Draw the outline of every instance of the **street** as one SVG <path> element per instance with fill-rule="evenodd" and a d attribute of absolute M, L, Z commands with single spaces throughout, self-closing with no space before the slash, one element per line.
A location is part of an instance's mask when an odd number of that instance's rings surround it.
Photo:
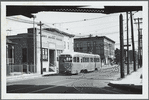
<path fill-rule="evenodd" d="M 108 68 L 106 69 L 102 69 L 97 71 L 85 73 L 80 73 L 77 75 L 66 75 L 62 74 L 45 76 L 33 79 L 23 80 L 20 81 L 7 83 L 7 93 L 86 93 L 105 94 L 135 94 L 134 92 L 126 90 L 123 90 L 115 88 L 108 86 L 109 81 L 115 80 L 119 78 L 120 78 L 120 72 L 119 67 L 115 66 L 115 67 Z"/>

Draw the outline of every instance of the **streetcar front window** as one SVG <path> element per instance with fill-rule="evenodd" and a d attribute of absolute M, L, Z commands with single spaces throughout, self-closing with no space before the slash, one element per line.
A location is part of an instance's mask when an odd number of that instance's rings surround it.
<path fill-rule="evenodd" d="M 60 62 L 72 62 L 72 57 L 68 55 L 65 55 L 65 56 L 64 55 L 60 56 L 59 60 L 60 58 Z"/>

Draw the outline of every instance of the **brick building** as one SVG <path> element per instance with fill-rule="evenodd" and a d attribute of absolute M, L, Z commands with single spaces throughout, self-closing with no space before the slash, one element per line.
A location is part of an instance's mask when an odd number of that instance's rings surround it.
<path fill-rule="evenodd" d="M 72 35 L 54 28 L 50 28 L 44 29 L 42 31 L 42 56 L 43 54 L 42 61 L 43 69 L 41 69 L 41 61 L 40 42 L 40 29 L 36 28 L 35 29 L 35 37 L 36 35 L 35 39 L 33 33 L 33 28 L 29 28 L 27 33 L 24 33 L 11 36 L 8 36 L 8 40 L 9 39 L 14 42 L 18 44 L 16 45 L 15 46 L 15 54 L 14 56 L 16 65 L 23 65 L 25 64 L 29 66 L 31 68 L 26 69 L 27 71 L 36 73 L 41 73 L 41 70 L 43 71 L 43 74 L 46 74 L 50 72 L 56 73 L 58 70 L 59 66 L 57 59 L 58 55 L 63 52 L 72 51 L 73 51 L 73 39 L 74 35 Z"/>
<path fill-rule="evenodd" d="M 114 41 L 110 39 L 105 36 L 102 36 L 98 37 L 100 36 L 93 37 L 89 36 L 91 37 L 83 38 L 75 38 L 74 41 L 74 51 L 79 52 L 87 53 L 98 54 L 101 56 L 102 62 L 105 64 L 109 64 L 114 58 L 115 53 L 114 55 L 115 42 Z"/>

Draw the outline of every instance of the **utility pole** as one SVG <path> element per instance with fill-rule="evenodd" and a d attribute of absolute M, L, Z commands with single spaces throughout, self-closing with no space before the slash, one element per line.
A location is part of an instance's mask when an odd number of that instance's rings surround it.
<path fill-rule="evenodd" d="M 35 20 L 36 16 L 34 14 L 33 16 L 33 34 L 34 46 L 34 72 L 37 72 L 35 71 L 36 67 L 37 63 L 35 62 L 37 62 L 36 58 L 37 60 L 36 53 L 36 37 L 35 24 Z"/>
<path fill-rule="evenodd" d="M 121 13 L 119 17 L 120 23 L 120 68 L 121 74 L 121 78 L 124 78 L 124 50 L 123 37 L 123 15 Z"/>
<path fill-rule="evenodd" d="M 129 73 L 129 35 L 128 22 L 128 12 L 126 12 L 127 22 L 127 76 Z"/>
<path fill-rule="evenodd" d="M 41 22 L 41 20 L 39 24 L 38 24 L 40 27 L 40 47 L 41 55 L 40 59 L 41 63 L 41 74 L 43 74 L 43 66 L 42 61 L 43 57 L 42 50 L 42 33 L 41 28 L 42 30 L 41 26 L 43 25 Z"/>
<path fill-rule="evenodd" d="M 135 51 L 134 38 L 133 25 L 132 12 L 133 11 L 130 11 L 131 23 L 131 32 L 132 40 L 132 44 L 133 56 L 133 68 L 135 72 L 136 70 L 136 62 L 135 55 Z"/>
<path fill-rule="evenodd" d="M 140 52 L 141 54 L 140 50 L 141 52 L 140 47 L 140 41 L 141 37 L 140 32 L 140 23 L 143 23 L 139 21 L 143 19 L 141 18 L 135 18 L 134 20 L 136 21 L 137 19 L 138 22 L 134 24 L 138 24 L 138 68 L 142 67 L 141 66 L 140 61 L 141 63 L 140 59 L 141 61 L 140 57 Z"/>

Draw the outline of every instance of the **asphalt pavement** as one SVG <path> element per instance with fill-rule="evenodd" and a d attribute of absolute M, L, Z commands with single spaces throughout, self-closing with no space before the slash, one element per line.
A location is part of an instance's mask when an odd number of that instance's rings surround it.
<path fill-rule="evenodd" d="M 31 78 L 24 80 L 19 80 L 15 81 L 7 82 L 7 93 L 77 93 L 82 94 L 86 93 L 93 94 L 136 94 L 135 92 L 124 90 L 119 89 L 108 86 L 108 83 L 111 81 L 117 80 L 120 76 L 120 71 L 118 66 L 115 66 L 107 67 L 106 66 L 100 70 L 92 72 L 84 73 L 80 73 L 77 75 L 66 75 L 60 74 L 45 76 L 33 78 Z"/>

